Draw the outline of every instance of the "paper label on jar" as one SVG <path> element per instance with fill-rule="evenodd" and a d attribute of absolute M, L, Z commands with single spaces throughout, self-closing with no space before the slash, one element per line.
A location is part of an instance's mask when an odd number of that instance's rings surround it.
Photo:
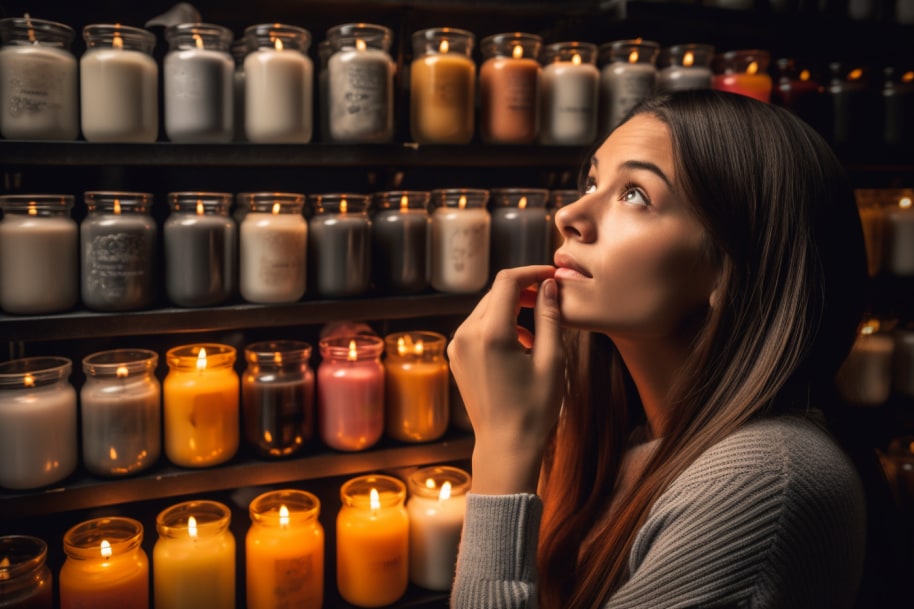
<path fill-rule="evenodd" d="M 13 117 L 37 114 L 48 111 L 56 111 L 61 108 L 64 100 L 63 86 L 66 81 L 60 69 L 45 62 L 27 62 L 23 61 L 12 65 L 12 61 L 7 63 L 6 77 L 8 88 L 7 106 L 6 111 Z"/>
<path fill-rule="evenodd" d="M 478 259 L 483 249 L 483 245 L 485 226 L 481 225 L 459 226 L 448 235 L 447 240 L 448 261 L 454 272 L 464 272 L 479 264 Z"/>
<path fill-rule="evenodd" d="M 86 244 L 86 269 L 86 289 L 101 299 L 109 299 L 123 297 L 135 279 L 144 275 L 147 260 L 145 241 L 142 235 L 135 233 L 112 233 L 96 235 L 90 238 Z"/>
<path fill-rule="evenodd" d="M 275 598 L 284 607 L 288 603 L 300 603 L 309 597 L 314 573 L 312 554 L 302 556 L 282 559 L 277 559 L 274 564 L 274 572 L 276 584 L 274 591 Z M 288 604 L 290 607 L 298 605 Z"/>
<path fill-rule="evenodd" d="M 304 256 L 299 254 L 305 250 L 305 234 L 275 233 L 271 232 L 263 234 L 262 247 L 257 262 L 257 276 L 265 285 L 274 286 L 282 286 L 295 281 L 304 274 Z"/>

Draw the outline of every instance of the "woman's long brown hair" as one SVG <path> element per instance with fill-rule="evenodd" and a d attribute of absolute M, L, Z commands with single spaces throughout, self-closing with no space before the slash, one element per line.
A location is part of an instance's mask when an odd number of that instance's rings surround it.
<path fill-rule="evenodd" d="M 539 557 L 541 607 L 597 609 L 626 581 L 628 558 L 635 536 L 654 502 L 677 476 L 707 450 L 754 417 L 828 407 L 819 397 L 849 350 L 863 311 L 866 276 L 863 238 L 853 192 L 840 164 L 824 140 L 804 123 L 785 110 L 733 94 L 701 91 L 657 96 L 633 111 L 656 116 L 670 128 L 679 184 L 710 237 L 710 254 L 722 270 L 717 303 L 704 320 L 669 400 L 672 421 L 637 484 L 608 521 L 605 517 L 631 428 L 644 416 L 636 392 L 612 341 L 601 335 L 575 331 L 568 339 L 568 372 L 563 412 L 544 466 L 543 490 L 544 510 Z"/>

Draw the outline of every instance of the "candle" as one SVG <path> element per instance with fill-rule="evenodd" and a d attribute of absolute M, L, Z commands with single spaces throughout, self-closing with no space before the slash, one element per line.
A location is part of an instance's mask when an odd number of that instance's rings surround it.
<path fill-rule="evenodd" d="M 480 46 L 484 60 L 479 71 L 480 102 L 480 129 L 483 142 L 502 144 L 529 144 L 536 140 L 538 133 L 538 122 L 541 68 L 536 58 L 540 50 L 542 37 L 532 34 L 517 32 L 496 34 L 483 39 Z"/>
<path fill-rule="evenodd" d="M 285 457 L 301 453 L 315 436 L 314 375 L 309 365 L 312 349 L 309 343 L 293 340 L 255 342 L 244 349 L 247 366 L 242 378 L 242 407 L 245 438 L 260 456 Z"/>
<path fill-rule="evenodd" d="M 371 222 L 367 212 L 371 199 L 369 195 L 345 193 L 313 195 L 315 212 L 309 222 L 311 240 L 309 254 L 313 266 L 317 293 L 322 296 L 343 297 L 361 295 L 369 290 L 371 278 Z"/>
<path fill-rule="evenodd" d="M 236 544 L 230 528 L 231 510 L 221 502 L 200 500 L 180 503 L 161 511 L 156 518 L 157 539 L 153 549 L 153 573 L 155 609 L 235 609 L 235 582 Z"/>
<path fill-rule="evenodd" d="M 40 538 L 27 535 L 0 535 L 0 602 L 5 609 L 53 609 L 53 576 L 46 563 L 47 553 L 47 544 Z"/>
<path fill-rule="evenodd" d="M 410 525 L 409 541 L 410 581 L 423 588 L 440 591 L 448 591 L 453 582 L 466 505 L 466 494 L 471 486 L 469 473 L 457 468 L 448 466 L 434 466 L 416 470 L 408 478 L 410 497 L 407 504 Z"/>
<path fill-rule="evenodd" d="M 430 219 L 427 210 L 431 194 L 426 191 L 387 191 L 374 194 L 375 212 L 371 220 L 372 268 L 376 287 L 384 293 L 417 293 L 428 289 L 428 248 Z"/>
<path fill-rule="evenodd" d="M 248 141 L 266 143 L 306 143 L 311 141 L 313 133 L 313 63 L 307 54 L 311 38 L 308 30 L 295 26 L 275 23 L 254 25 L 244 29 L 249 51 L 244 60 L 245 88 L 245 131 Z"/>
<path fill-rule="evenodd" d="M 876 320 L 868 320 L 861 327 L 850 353 L 837 374 L 837 385 L 840 395 L 849 402 L 862 406 L 877 406 L 883 404 L 889 397 L 891 390 L 891 373 L 894 344 L 892 336 L 886 332 L 880 332 L 880 322 Z"/>
<path fill-rule="evenodd" d="M 389 437 L 406 442 L 423 442 L 439 439 L 447 430 L 449 419 L 449 367 L 444 355 L 446 336 L 433 332 L 398 332 L 385 336 L 386 433 Z"/>
<path fill-rule="evenodd" d="M 62 357 L 33 357 L 0 362 L 0 487 L 12 489 L 29 489 L 47 486 L 63 480 L 76 468 L 78 458 L 77 441 L 77 411 L 76 392 L 68 380 L 72 365 L 69 359 Z"/>
<path fill-rule="evenodd" d="M 306 264 L 308 233 L 308 225 L 303 215 L 304 195 L 296 193 L 259 192 L 255 193 L 238 193 L 237 198 L 239 207 L 249 210 L 240 224 L 240 246 L 239 250 L 240 288 L 241 295 L 247 302 L 262 303 L 285 303 L 298 301 L 306 292 Z"/>
<path fill-rule="evenodd" d="M 562 207 L 578 200 L 581 195 L 580 191 L 573 189 L 558 189 L 550 191 L 547 205 L 547 209 L 549 216 L 550 231 L 549 256 L 549 263 L 551 263 L 553 254 L 563 243 L 564 237 L 555 222 L 555 215 L 558 209 Z"/>
<path fill-rule="evenodd" d="M 560 145 L 589 145 L 595 140 L 598 125 L 599 73 L 596 64 L 597 47 L 593 44 L 584 42 L 561 42 L 549 45 L 545 48 L 543 56 L 541 103 L 541 140 L 543 144 Z"/>
<path fill-rule="evenodd" d="M 893 363 L 892 377 L 893 381 L 893 390 L 899 394 L 908 398 L 914 398 L 914 328 L 898 328 L 895 332 L 894 340 Z"/>
<path fill-rule="evenodd" d="M 163 225 L 164 238 L 166 291 L 169 299 L 176 305 L 188 307 L 211 306 L 221 304 L 235 293 L 236 279 L 237 225 L 228 214 L 232 199 L 231 193 L 187 192 L 173 192 L 168 195 L 171 213 Z"/>
<path fill-rule="evenodd" d="M 882 267 L 882 261 L 884 245 L 885 219 L 884 209 L 880 201 L 880 189 L 856 189 L 855 193 L 858 211 L 862 226 L 867 258 L 868 276 L 873 277 L 879 274 Z"/>
<path fill-rule="evenodd" d="M 466 30 L 445 27 L 424 29 L 414 33 L 412 39 L 414 58 L 410 65 L 410 113 L 412 138 L 417 142 L 427 144 L 467 144 L 473 139 L 474 127 L 476 64 L 471 57 L 475 36 Z"/>
<path fill-rule="evenodd" d="M 83 34 L 87 47 L 79 62 L 81 105 L 81 123 L 83 136 L 90 142 L 154 142 L 158 134 L 158 64 L 151 54 L 155 43 L 155 36 L 147 30 L 123 25 L 94 24 L 84 27 Z"/>
<path fill-rule="evenodd" d="M 369 475 L 351 479 L 342 485 L 340 492 L 342 503 L 336 522 L 337 542 L 337 587 L 342 598 L 351 604 L 361 607 L 380 607 L 397 601 L 405 592 L 408 585 L 409 518 L 404 505 L 406 487 L 401 481 L 390 476 Z"/>
<path fill-rule="evenodd" d="M 324 549 L 324 530 L 319 521 L 320 503 L 316 496 L 306 491 L 290 489 L 265 492 L 255 498 L 249 505 L 251 524 L 246 535 L 246 583 L 247 609 L 277 609 L 288 607 L 299 609 L 321 609 L 323 600 Z"/>
<path fill-rule="evenodd" d="M 885 189 L 883 193 L 886 203 L 883 208 L 885 216 L 885 251 L 883 260 L 887 271 L 891 274 L 898 277 L 907 277 L 914 276 L 914 208 L 911 203 L 914 198 L 914 190 L 908 189 Z"/>
<path fill-rule="evenodd" d="M 0 135 L 9 139 L 44 140 L 74 140 L 79 134 L 77 94 L 77 62 L 69 49 L 74 36 L 73 29 L 62 23 L 27 17 L 0 19 L 0 109 Z"/>
<path fill-rule="evenodd" d="M 717 90 L 725 91 L 745 95 L 768 103 L 771 97 L 772 83 L 771 77 L 767 72 L 770 56 L 767 50 L 736 50 L 724 53 L 718 57 L 719 68 L 712 78 L 712 87 Z"/>
<path fill-rule="evenodd" d="M 607 134 L 616 127 L 631 110 L 641 101 L 654 93 L 657 77 L 656 61 L 660 47 L 657 42 L 639 39 L 621 40 L 603 44 L 599 48 L 604 64 L 601 70 L 601 133 Z"/>
<path fill-rule="evenodd" d="M 72 308 L 79 299 L 79 256 L 77 223 L 69 216 L 74 201 L 72 195 L 0 195 L 0 209 L 4 212 L 0 223 L 0 308 L 9 313 L 36 314 L 59 312 Z"/>
<path fill-rule="evenodd" d="M 59 573 L 60 603 L 61 609 L 147 609 L 149 605 L 149 568 L 147 555 L 142 548 L 143 526 L 139 521 L 125 517 L 108 517 L 93 519 L 74 526 L 65 533 L 63 541 L 66 558 Z"/>
<path fill-rule="evenodd" d="M 157 461 L 161 451 L 161 386 L 154 373 L 159 359 L 155 352 L 143 349 L 116 349 L 94 353 L 84 358 L 82 364 L 87 379 L 80 390 L 80 403 L 83 463 L 91 473 L 102 476 L 123 476 L 147 469 Z"/>
<path fill-rule="evenodd" d="M 88 308 L 104 311 L 136 310 L 149 306 L 153 299 L 154 264 L 156 257 L 157 226 L 150 215 L 153 196 L 149 193 L 113 192 L 91 191 L 84 194 L 88 215 L 80 226 L 81 258 L 81 293 L 83 302 Z"/>
<path fill-rule="evenodd" d="M 234 61 L 229 52 L 233 38 L 231 31 L 226 27 L 202 23 L 183 23 L 169 26 L 165 31 L 165 37 L 169 44 L 169 51 L 163 60 L 163 75 L 165 130 L 168 139 L 174 142 L 219 143 L 233 141 Z"/>
<path fill-rule="evenodd" d="M 357 451 L 369 448 L 379 440 L 384 430 L 384 409 L 385 381 L 384 368 L 380 360 L 384 345 L 382 338 L 369 335 L 340 336 L 323 338 L 319 344 L 322 360 L 317 369 L 317 391 L 320 437 L 327 446 L 341 451 Z"/>
<path fill-rule="evenodd" d="M 781 57 L 776 62 L 776 72 L 771 97 L 772 102 L 792 111 L 819 131 L 824 133 L 826 129 L 824 118 L 828 112 L 824 87 L 816 81 L 811 70 L 799 67 L 795 59 Z"/>
<path fill-rule="evenodd" d="M 163 384 L 164 412 L 164 442 L 166 455 L 173 464 L 186 467 L 203 467 L 225 462 L 236 453 L 239 442 L 239 379 L 233 368 L 235 358 L 235 348 L 222 344 L 200 344 L 174 347 L 165 354 L 169 369 Z"/>
<path fill-rule="evenodd" d="M 434 289 L 443 292 L 468 293 L 480 291 L 488 283 L 489 271 L 490 231 L 491 217 L 485 206 L 490 192 L 483 189 L 440 189 L 432 192 L 431 234 L 429 259 L 430 269 L 430 282 Z"/>
<path fill-rule="evenodd" d="M 662 66 L 658 72 L 656 85 L 658 90 L 670 91 L 700 89 L 710 89 L 712 85 L 712 73 L 710 65 L 714 55 L 714 49 L 713 45 L 690 43 L 670 46 L 663 49 L 658 63 Z"/>
<path fill-rule="evenodd" d="M 328 84 L 329 134 L 332 141 L 350 143 L 381 143 L 390 141 L 393 136 L 393 77 L 395 68 L 389 53 L 392 35 L 391 30 L 385 26 L 363 23 L 350 23 L 331 27 L 327 33 L 333 52 L 328 60 Z"/>
<path fill-rule="evenodd" d="M 491 255 L 490 272 L 493 277 L 500 269 L 536 264 L 549 264 L 552 258 L 548 249 L 551 227 L 546 205 L 549 192 L 544 189 L 514 188 L 492 189 L 493 209 L 491 213 Z"/>
<path fill-rule="evenodd" d="M 885 143 L 891 145 L 905 144 L 914 140 L 914 82 L 914 70 L 903 71 L 887 65 L 883 70 L 884 80 L 881 94 L 883 123 L 882 138 Z"/>
<path fill-rule="evenodd" d="M 832 143 L 841 146 L 861 143 L 874 139 L 873 135 L 880 132 L 874 120 L 875 110 L 872 106 L 867 80 L 867 70 L 863 66 L 832 61 L 829 65 L 830 78 L 826 93 L 830 102 L 830 111 L 831 123 L 826 131 L 826 135 Z"/>

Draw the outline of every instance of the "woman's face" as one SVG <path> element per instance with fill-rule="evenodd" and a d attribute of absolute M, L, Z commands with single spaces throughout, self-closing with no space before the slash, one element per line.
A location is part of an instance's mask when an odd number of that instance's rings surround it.
<path fill-rule="evenodd" d="M 718 273 L 708 258 L 706 233 L 681 193 L 675 173 L 671 137 L 667 125 L 654 116 L 643 114 L 636 116 L 616 129 L 597 151 L 592 160 L 584 193 L 578 201 L 560 208 L 556 214 L 556 224 L 566 240 L 555 255 L 556 277 L 560 290 L 560 306 L 564 322 L 570 326 L 605 333 L 615 339 L 665 338 L 680 332 L 690 320 L 707 309 Z"/>

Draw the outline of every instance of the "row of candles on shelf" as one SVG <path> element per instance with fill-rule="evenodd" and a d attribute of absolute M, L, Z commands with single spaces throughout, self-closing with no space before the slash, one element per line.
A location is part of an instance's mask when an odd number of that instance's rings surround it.
<path fill-rule="evenodd" d="M 874 318 L 867 320 L 862 324 L 850 353 L 840 369 L 836 380 L 840 395 L 848 402 L 859 406 L 874 407 L 886 404 L 894 395 L 909 401 L 914 400 L 914 326 L 899 326 L 892 320 L 882 320 Z"/>
<path fill-rule="evenodd" d="M 79 225 L 72 217 L 73 195 L 0 195 L 0 310 L 15 314 L 40 314 L 66 311 L 81 301 L 87 308 L 100 311 L 140 310 L 155 305 L 156 281 L 163 274 L 165 293 L 170 302 L 181 307 L 215 306 L 239 295 L 245 302 L 274 304 L 300 301 L 306 293 L 324 298 L 361 296 L 368 293 L 397 294 L 427 292 L 470 293 L 480 291 L 500 268 L 550 263 L 557 239 L 552 220 L 553 210 L 578 198 L 578 191 L 527 188 L 445 189 L 430 191 L 391 191 L 369 194 L 336 193 L 309 196 L 313 209 L 305 213 L 305 194 L 266 192 L 237 194 L 236 212 L 231 216 L 232 193 L 169 192 L 170 215 L 162 223 L 163 256 L 157 256 L 159 229 L 150 214 L 153 194 L 124 192 L 87 192 L 84 197 L 88 214 Z"/>
<path fill-rule="evenodd" d="M 878 109 L 857 102 L 869 89 L 861 70 L 835 62 L 826 82 L 819 81 L 788 58 L 779 58 L 776 84 L 769 73 L 770 52 L 757 48 L 718 53 L 711 44 L 693 43 L 662 47 L 657 41 L 626 39 L 599 44 L 571 41 L 548 44 L 537 34 L 518 32 L 494 34 L 479 41 L 482 59 L 479 69 L 473 55 L 476 38 L 472 32 L 453 28 L 428 28 L 412 34 L 413 59 L 405 69 L 409 93 L 410 137 L 421 144 L 467 144 L 478 132 L 483 143 L 589 145 L 601 134 L 608 133 L 637 102 L 659 90 L 712 88 L 734 92 L 786 105 L 842 143 L 856 131 L 861 110 L 870 115 L 863 124 L 891 143 L 913 138 L 914 72 L 887 71 Z M 259 143 L 306 143 L 312 141 L 316 111 L 321 140 L 344 143 L 383 143 L 394 139 L 395 63 L 389 53 L 394 32 L 381 24 L 349 23 L 330 28 L 319 46 L 320 63 L 316 79 L 309 52 L 311 33 L 302 27 L 285 24 L 252 24 L 236 44 L 231 30 L 215 24 L 191 23 L 169 26 L 164 33 L 170 47 L 162 63 L 164 132 L 174 142 L 228 142 L 241 139 Z M 157 38 L 149 30 L 118 24 L 92 24 L 82 30 L 88 48 L 78 62 L 68 50 L 75 32 L 65 24 L 25 17 L 0 20 L 4 45 L 0 50 L 0 134 L 9 139 L 76 139 L 79 134 L 93 142 L 153 142 L 159 137 L 159 65 L 151 55 Z M 831 113 L 830 124 L 822 124 L 824 111 Z"/>
<path fill-rule="evenodd" d="M 471 430 L 453 386 L 445 354 L 446 336 L 430 331 L 395 332 L 382 338 L 372 334 L 330 333 L 319 341 L 321 359 L 315 372 L 309 364 L 313 349 L 306 341 L 284 340 L 252 343 L 244 349 L 246 368 L 238 375 L 235 348 L 227 344 L 207 343 L 178 346 L 166 352 L 168 371 L 161 384 L 156 375 L 158 356 L 153 350 L 133 348 L 106 350 L 89 355 L 81 361 L 86 380 L 77 393 L 70 381 L 72 360 L 60 356 L 20 358 L 0 363 L 0 487 L 32 490 L 62 481 L 77 468 L 81 433 L 82 463 L 91 475 L 122 478 L 151 468 L 163 452 L 171 464 L 196 469 L 223 463 L 235 456 L 242 442 L 263 459 L 299 456 L 321 443 L 334 450 L 352 452 L 369 449 L 384 437 L 409 444 L 440 439 L 452 425 Z"/>
<path fill-rule="evenodd" d="M 158 609 L 234 608 L 236 603 L 236 541 L 230 527 L 231 509 L 220 501 L 191 500 L 168 507 L 157 515 L 155 525 L 158 534 L 150 560 L 141 545 L 145 529 L 140 521 L 126 516 L 99 517 L 77 524 L 64 533 L 63 542 L 66 557 L 60 569 L 57 584 L 61 609 L 148 609 L 150 592 Z M 359 607 L 379 607 L 393 603 L 404 595 L 410 582 L 425 589 L 447 591 L 453 578 L 470 480 L 469 473 L 452 466 L 435 466 L 415 470 L 404 482 L 393 476 L 375 474 L 351 478 L 340 487 L 341 506 L 335 524 L 337 591 L 346 602 Z M 306 490 L 284 489 L 264 492 L 249 503 L 250 525 L 242 542 L 247 609 L 276 609 L 282 607 L 321 609 L 324 597 L 325 531 L 318 518 L 321 506 L 318 497 Z M 46 563 L 47 545 L 43 539 L 27 535 L 0 535 L 0 577 L 0 605 L 44 609 L 54 607 L 54 577 Z"/>

